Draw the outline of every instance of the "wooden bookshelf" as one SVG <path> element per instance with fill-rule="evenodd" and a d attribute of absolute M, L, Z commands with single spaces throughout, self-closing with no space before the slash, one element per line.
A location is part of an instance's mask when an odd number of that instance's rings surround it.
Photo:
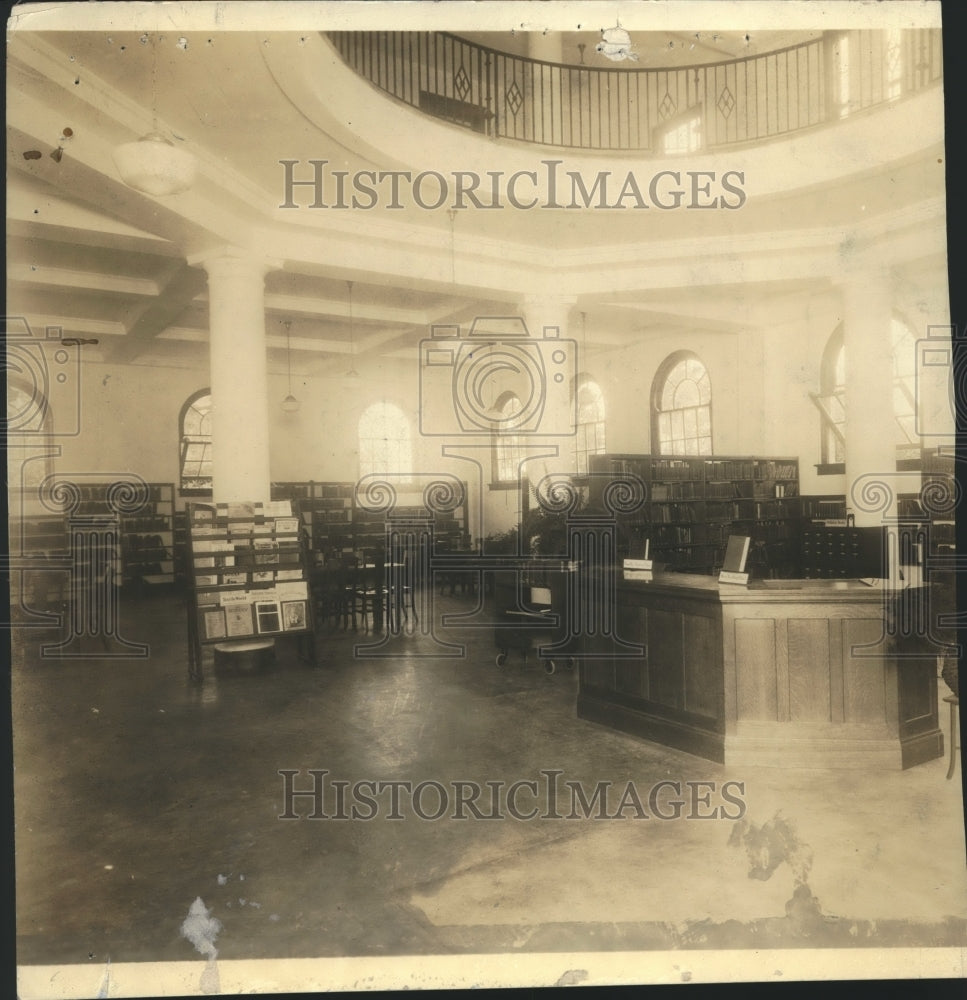
<path fill-rule="evenodd" d="M 752 540 L 751 570 L 759 576 L 789 577 L 797 575 L 800 512 L 798 459 L 788 457 L 607 455 L 591 456 L 591 501 L 599 505 L 609 476 L 634 475 L 645 483 L 648 501 L 633 515 L 620 519 L 619 556 L 642 548 L 644 539 L 650 537 L 652 558 L 677 571 L 711 574 L 720 568 L 729 535 L 748 535 Z"/>
<path fill-rule="evenodd" d="M 175 579 L 174 483 L 148 483 L 148 500 L 139 510 L 121 516 L 121 538 L 122 580 L 125 585 L 138 584 L 146 580 L 155 583 L 173 583 Z"/>
<path fill-rule="evenodd" d="M 310 565 L 321 565 L 334 553 L 347 549 L 359 551 L 384 549 L 386 537 L 386 523 L 383 515 L 364 510 L 356 501 L 356 484 L 352 482 L 307 482 L 273 482 L 271 495 L 274 500 L 290 500 L 299 519 Z M 467 486 L 463 483 L 463 501 L 451 512 L 432 514 L 435 543 L 440 551 L 464 548 L 468 542 Z M 404 520 L 408 515 L 418 519 L 429 517 L 430 513 L 424 502 L 422 490 L 415 488 L 409 493 L 404 486 L 400 489 L 392 517 Z"/>

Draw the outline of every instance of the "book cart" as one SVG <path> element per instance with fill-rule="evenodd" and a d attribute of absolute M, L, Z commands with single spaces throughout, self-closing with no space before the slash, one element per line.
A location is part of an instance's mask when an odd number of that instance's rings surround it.
<path fill-rule="evenodd" d="M 201 680 L 203 648 L 210 644 L 218 651 L 246 650 L 281 637 L 297 639 L 301 658 L 315 664 L 315 655 L 312 607 L 299 538 L 299 523 L 288 500 L 265 503 L 188 503 L 188 596 L 187 601 L 189 672 L 192 679 Z"/>

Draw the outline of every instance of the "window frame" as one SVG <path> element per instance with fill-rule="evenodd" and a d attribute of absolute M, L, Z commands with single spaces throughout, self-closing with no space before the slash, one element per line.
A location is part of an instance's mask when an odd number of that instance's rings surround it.
<path fill-rule="evenodd" d="M 518 489 L 522 481 L 520 470 L 525 454 L 523 449 L 524 441 L 522 435 L 515 432 L 504 432 L 496 428 L 492 435 L 492 472 L 490 488 L 494 490 Z M 495 401 L 494 408 L 502 412 L 511 401 L 517 401 L 518 409 L 521 404 L 520 396 L 509 390 L 500 394 Z M 511 462 L 517 470 L 511 479 L 501 475 L 506 469 L 508 460 L 504 452 L 509 452 L 512 460 L 516 455 L 516 460 Z"/>
<path fill-rule="evenodd" d="M 53 414 L 48 396 L 8 370 L 6 386 L 8 407 L 12 389 L 23 394 L 29 405 L 35 408 L 36 413 L 23 421 L 21 425 L 36 424 L 40 425 L 28 430 L 11 430 L 9 412 L 5 419 L 7 462 L 6 472 L 9 489 L 22 492 L 39 488 L 45 480 L 54 474 L 54 459 L 58 449 L 52 447 Z M 19 455 L 20 474 L 18 482 L 14 484 L 11 477 L 11 461 L 16 459 Z M 41 470 L 39 474 L 31 474 L 28 481 L 23 474 L 28 466 L 33 469 L 39 466 Z M 26 447 L 11 446 L 11 439 L 19 439 Z M 43 454 L 31 454 L 31 447 L 43 448 Z"/>
<path fill-rule="evenodd" d="M 413 439 L 411 422 L 404 409 L 390 400 L 383 399 L 374 401 L 364 408 L 357 421 L 357 465 L 358 481 L 367 476 L 376 476 L 383 475 L 399 477 L 411 477 L 414 471 L 413 462 Z M 379 447 L 373 448 L 363 442 L 382 442 L 387 445 L 392 442 L 401 446 L 395 449 L 398 469 L 388 468 L 366 468 L 363 460 L 368 462 L 370 451 L 378 458 Z M 364 436 L 364 422 L 369 414 L 382 408 L 381 422 L 383 427 L 398 427 L 406 431 L 397 438 Z M 391 419 L 386 412 L 390 408 L 393 412 Z"/>
<path fill-rule="evenodd" d="M 575 423 L 572 456 L 575 475 L 579 478 L 589 476 L 591 455 L 606 453 L 607 429 L 605 397 L 600 384 L 587 373 L 581 372 L 572 379 L 572 400 L 574 405 Z M 595 403 L 598 408 L 598 415 L 595 419 L 581 421 L 581 392 L 587 391 L 591 386 L 597 395 Z M 587 436 L 581 428 L 594 427 L 595 449 L 588 447 Z"/>
<path fill-rule="evenodd" d="M 713 397 L 710 372 L 707 366 L 695 352 L 684 350 L 669 354 L 659 367 L 652 382 L 650 407 L 651 419 L 651 441 L 652 455 L 693 454 L 697 457 L 711 457 L 714 453 L 714 433 L 712 403 Z M 661 436 L 660 415 L 692 408 L 686 407 L 679 407 L 663 410 L 661 406 L 661 400 L 666 384 L 672 373 L 679 365 L 692 360 L 702 366 L 704 376 L 708 381 L 708 402 L 699 404 L 695 409 L 708 408 L 708 435 L 699 435 L 695 440 L 699 443 L 698 450 L 694 452 L 671 450 L 664 449 Z M 707 438 L 708 442 L 708 451 L 701 451 L 701 442 Z M 682 440 L 693 440 L 690 437 Z"/>
<path fill-rule="evenodd" d="M 200 440 L 187 441 L 188 436 L 185 432 L 185 420 L 198 401 L 206 397 L 211 397 L 211 387 L 205 387 L 191 394 L 181 408 L 178 420 L 179 475 L 178 480 L 178 495 L 184 497 L 203 497 L 211 498 L 213 494 L 213 485 L 208 487 L 192 486 L 185 486 L 186 479 L 202 479 L 211 477 L 185 475 L 186 446 L 191 443 L 207 445 L 209 457 L 212 449 L 212 433 L 197 436 Z"/>
<path fill-rule="evenodd" d="M 820 393 L 809 393 L 820 414 L 821 444 L 821 462 L 815 466 L 819 475 L 839 475 L 845 473 L 846 423 L 845 389 L 848 372 L 846 355 L 844 326 L 840 322 L 827 340 L 823 353 L 820 370 Z M 908 461 L 909 457 L 901 454 L 903 449 L 921 451 L 921 444 L 904 427 L 903 421 L 912 421 L 915 429 L 918 416 L 916 402 L 916 338 L 911 326 L 899 312 L 893 312 L 890 323 L 891 351 L 893 373 L 891 386 L 892 406 L 895 428 L 894 443 L 897 454 L 897 463 Z M 914 351 L 912 370 L 905 372 L 901 366 L 902 356 L 896 349 L 907 341 Z M 898 393 L 911 405 L 912 412 L 897 413 L 896 400 Z M 842 357 L 843 377 L 842 385 L 837 382 L 837 370 L 840 365 Z M 842 457 L 834 450 L 837 441 L 842 449 Z M 843 420 L 837 420 L 836 409 L 843 413 Z M 901 433 L 905 441 L 900 440 Z"/>

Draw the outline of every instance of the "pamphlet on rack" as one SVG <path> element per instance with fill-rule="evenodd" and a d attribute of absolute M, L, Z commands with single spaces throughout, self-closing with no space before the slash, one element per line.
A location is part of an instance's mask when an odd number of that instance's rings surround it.
<path fill-rule="evenodd" d="M 250 594 L 246 591 L 222 591 L 218 593 L 218 600 L 221 605 L 244 604 L 250 603 L 252 599 Z"/>
<path fill-rule="evenodd" d="M 291 500 L 279 500 L 266 503 L 262 506 L 262 513 L 267 518 L 291 517 L 292 513 Z"/>

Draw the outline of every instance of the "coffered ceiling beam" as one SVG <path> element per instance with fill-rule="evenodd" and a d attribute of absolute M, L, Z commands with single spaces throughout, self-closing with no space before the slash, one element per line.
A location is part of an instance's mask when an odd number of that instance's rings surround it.
<path fill-rule="evenodd" d="M 179 268 L 151 302 L 139 306 L 129 319 L 127 334 L 111 353 L 111 360 L 120 363 L 131 361 L 148 348 L 153 340 L 182 313 L 195 297 L 206 287 L 207 277 L 203 269 L 191 267 L 186 264 Z"/>
<path fill-rule="evenodd" d="M 46 289 L 57 288 L 79 289 L 117 295 L 143 297 L 155 297 L 160 291 L 158 284 L 150 279 L 70 269 L 47 267 L 41 264 L 19 263 L 8 264 L 7 277 L 9 282 Z"/>

